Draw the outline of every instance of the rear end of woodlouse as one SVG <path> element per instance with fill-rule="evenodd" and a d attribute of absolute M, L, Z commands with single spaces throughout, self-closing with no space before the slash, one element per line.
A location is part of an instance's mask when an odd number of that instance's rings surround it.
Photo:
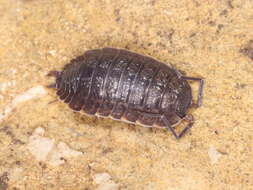
<path fill-rule="evenodd" d="M 141 125 L 145 127 L 159 127 L 169 129 L 177 139 L 182 137 L 188 129 L 192 128 L 193 122 L 193 116 L 187 113 L 190 107 L 196 106 L 200 106 L 202 101 L 202 95 L 204 80 L 199 78 L 183 76 L 179 71 L 169 66 L 150 57 L 138 54 L 124 49 L 107 48 L 86 51 L 84 54 L 72 60 L 64 67 L 62 71 L 52 71 L 47 75 L 56 77 L 56 82 L 48 87 L 56 88 L 56 93 L 61 100 L 68 104 L 70 108 L 76 111 L 81 111 L 89 115 L 94 115 L 104 117 L 111 117 L 112 119 L 121 120 L 132 123 Z M 192 90 L 187 80 L 199 81 L 199 87 L 197 103 L 194 103 L 192 99 Z M 188 124 L 178 135 L 173 128 L 183 120 L 187 120 Z"/>

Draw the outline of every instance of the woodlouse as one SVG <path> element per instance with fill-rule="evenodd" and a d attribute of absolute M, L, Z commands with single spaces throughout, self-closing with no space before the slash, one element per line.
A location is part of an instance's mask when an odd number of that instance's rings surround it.
<path fill-rule="evenodd" d="M 69 104 L 70 108 L 76 111 L 83 110 L 86 114 L 112 118 L 118 120 L 124 120 L 135 124 L 139 124 L 146 127 L 160 127 L 169 129 L 177 139 L 183 136 L 187 130 L 191 128 L 193 124 L 193 116 L 187 113 L 188 109 L 194 106 L 199 107 L 202 101 L 203 79 L 184 76 L 177 70 L 169 66 L 150 57 L 122 49 L 109 48 L 88 50 L 82 55 L 72 60 L 64 67 L 62 71 L 52 71 L 47 75 L 56 77 L 56 82 L 48 87 L 55 88 L 60 99 Z M 197 103 L 193 103 L 192 98 L 192 90 L 187 80 L 199 81 L 199 86 Z M 173 127 L 183 120 L 187 120 L 188 124 L 178 135 L 175 131 Z"/>

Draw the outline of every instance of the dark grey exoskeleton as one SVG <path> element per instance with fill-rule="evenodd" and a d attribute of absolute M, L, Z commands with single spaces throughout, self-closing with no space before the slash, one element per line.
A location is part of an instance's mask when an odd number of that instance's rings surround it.
<path fill-rule="evenodd" d="M 109 48 L 87 50 L 83 55 L 74 59 L 64 67 L 62 71 L 51 71 L 48 75 L 56 77 L 56 82 L 48 87 L 56 88 L 58 97 L 70 106 L 70 108 L 76 111 L 83 111 L 87 114 L 113 118 L 119 120 L 125 120 L 129 122 L 139 124 L 143 126 L 168 128 L 176 138 L 182 137 L 188 129 L 192 127 L 193 123 L 193 116 L 187 113 L 188 109 L 193 106 L 200 106 L 202 101 L 202 94 L 204 81 L 200 78 L 188 77 L 183 75 L 175 69 L 150 57 L 131 52 L 123 49 Z M 193 103 L 192 98 L 192 90 L 187 80 L 199 81 L 199 90 L 197 103 Z M 187 120 L 188 124 L 178 135 L 173 127 L 183 120 Z"/>

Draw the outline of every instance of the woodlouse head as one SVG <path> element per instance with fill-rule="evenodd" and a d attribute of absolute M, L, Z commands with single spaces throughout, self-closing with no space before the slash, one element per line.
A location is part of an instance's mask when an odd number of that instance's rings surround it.
<path fill-rule="evenodd" d="M 177 99 L 175 105 L 175 111 L 177 115 L 181 118 L 184 118 L 186 115 L 188 110 L 191 106 L 192 102 L 192 96 L 191 89 L 185 88 L 183 89 L 185 90 L 183 90 L 178 94 Z"/>

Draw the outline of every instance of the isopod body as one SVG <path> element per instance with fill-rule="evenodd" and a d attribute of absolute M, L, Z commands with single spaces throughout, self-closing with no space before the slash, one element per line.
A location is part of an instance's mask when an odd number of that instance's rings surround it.
<path fill-rule="evenodd" d="M 64 67 L 62 71 L 51 71 L 49 75 L 56 77 L 56 82 L 51 87 L 56 88 L 58 97 L 70 106 L 70 108 L 76 111 L 82 111 L 87 114 L 105 117 L 110 117 L 117 120 L 122 120 L 150 127 L 161 127 L 168 128 L 176 138 L 180 138 L 193 124 L 193 117 L 187 113 L 188 109 L 194 105 L 201 105 L 203 83 L 203 79 L 183 76 L 179 71 L 169 66 L 150 57 L 122 49 L 109 48 L 88 50 L 82 55 L 72 60 Z M 192 100 L 192 90 L 187 80 L 194 80 L 199 82 L 198 102 L 194 104 Z M 182 120 L 187 120 L 188 124 L 179 135 L 176 133 L 173 127 Z"/>

